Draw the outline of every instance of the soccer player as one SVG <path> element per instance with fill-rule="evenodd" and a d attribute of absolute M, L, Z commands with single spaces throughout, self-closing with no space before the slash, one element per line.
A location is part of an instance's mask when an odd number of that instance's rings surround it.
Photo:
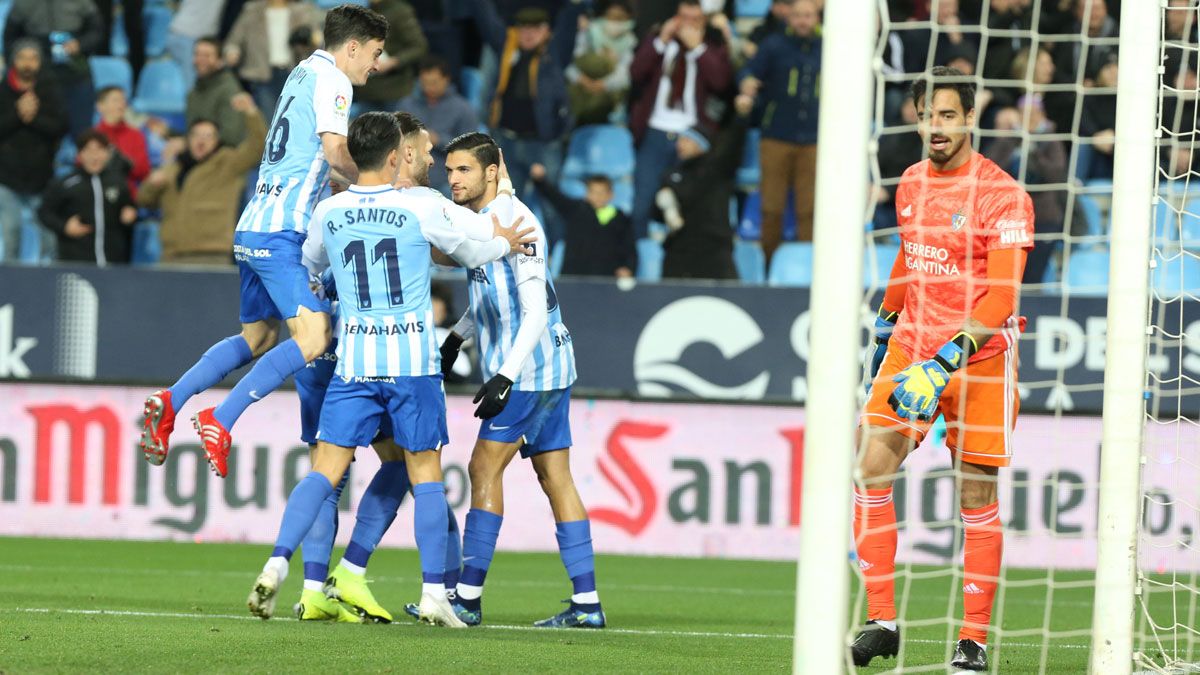
<path fill-rule="evenodd" d="M 959 497 L 965 534 L 963 601 L 965 615 L 950 666 L 958 669 L 987 670 L 986 639 L 1001 565 L 1002 534 L 997 497 L 997 473 L 1011 458 L 1011 435 L 1019 405 L 1017 393 L 1017 341 L 1023 320 L 1017 318 L 1018 292 L 1028 249 L 1033 245 L 1034 216 L 1030 197 L 1006 172 L 971 148 L 970 134 L 975 122 L 974 89 L 957 70 L 939 66 L 913 85 L 911 92 L 929 157 L 905 170 L 895 196 L 902 243 L 876 322 L 876 346 L 866 366 L 871 379 L 868 400 L 861 415 L 858 466 L 861 483 L 855 487 L 854 529 L 858 560 L 867 591 L 869 621 L 850 647 L 855 665 L 865 666 L 876 656 L 896 656 L 900 639 L 893 584 L 897 536 L 891 485 L 905 458 L 921 443 L 939 413 L 946 419 L 946 442 L 961 478 Z"/>
<path fill-rule="evenodd" d="M 228 373 L 262 356 L 218 407 L 200 411 L 192 418 L 213 471 L 224 478 L 231 439 L 229 431 L 246 408 L 278 387 L 285 379 L 325 352 L 330 339 L 329 305 L 310 291 L 307 274 L 300 257 L 310 214 L 318 199 L 331 167 L 351 180 L 358 172 L 347 150 L 347 126 L 353 85 L 362 85 L 376 67 L 389 26 L 377 12 L 354 5 L 342 5 L 328 12 L 324 26 L 325 50 L 318 50 L 292 70 L 282 92 L 268 135 L 255 194 L 241 215 L 236 229 L 234 251 L 241 279 L 240 309 L 241 333 L 218 342 L 169 389 L 159 391 L 146 398 L 141 444 L 145 458 L 154 465 L 165 462 L 176 415 L 190 397 L 220 382 Z M 285 319 L 291 338 L 277 345 L 280 319 Z"/>
<path fill-rule="evenodd" d="M 347 470 L 355 448 L 370 443 L 385 419 L 391 424 L 396 444 L 403 449 L 415 503 L 415 529 L 424 582 L 420 611 L 422 621 L 463 628 L 448 602 L 442 585 L 447 543 L 447 507 L 440 463 L 440 449 L 448 440 L 438 349 L 433 337 L 429 271 L 430 247 L 436 246 L 462 264 L 475 267 L 513 252 L 523 252 L 532 229 L 503 228 L 503 234 L 486 243 L 474 242 L 453 227 L 440 199 L 401 194 L 393 189 L 399 165 L 401 133 L 396 117 L 387 113 L 368 113 L 357 118 L 349 129 L 348 149 L 360 173 L 348 190 L 320 203 L 312 216 L 322 231 L 336 286 L 347 290 L 339 297 L 342 316 L 335 375 L 329 386 L 321 412 L 313 470 L 296 486 L 289 498 L 274 549 L 247 600 L 252 613 L 265 619 L 272 615 L 279 585 L 287 574 L 290 556 Z"/>
<path fill-rule="evenodd" d="M 561 558 L 574 589 L 567 609 L 535 626 L 603 628 L 606 622 L 597 592 L 589 520 L 570 473 L 569 450 L 571 443 L 569 420 L 570 388 L 576 378 L 571 336 L 563 322 L 552 282 L 546 273 L 545 236 L 532 213 L 514 197 L 514 213 L 535 224 L 538 240 L 529 254 L 514 254 L 468 271 L 470 308 L 441 347 L 443 371 L 452 366 L 463 341 L 477 332 L 485 382 L 474 398 L 482 426 L 469 465 L 472 495 L 464 530 L 463 566 L 454 606 L 459 618 L 471 626 L 480 624 L 483 584 L 492 559 L 503 518 L 503 472 L 518 450 L 530 460 L 553 511 Z M 448 143 L 446 168 L 454 202 L 479 211 L 495 198 L 500 160 L 499 148 L 489 135 L 470 132 Z"/>

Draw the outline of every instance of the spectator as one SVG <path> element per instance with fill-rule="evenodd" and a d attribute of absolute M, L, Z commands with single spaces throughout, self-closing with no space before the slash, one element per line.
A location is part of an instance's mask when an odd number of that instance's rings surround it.
<path fill-rule="evenodd" d="M 587 22 L 586 28 L 580 32 L 576 42 L 574 63 L 566 70 L 570 84 L 568 90 L 571 108 L 577 126 L 606 123 L 624 100 L 629 88 L 629 69 L 637 43 L 633 30 L 632 10 L 627 0 L 610 0 L 601 15 Z"/>
<path fill-rule="evenodd" d="M 186 108 L 186 122 L 189 127 L 198 119 L 211 120 L 220 129 L 222 145 L 235 146 L 243 140 L 246 134 L 244 117 L 230 105 L 234 95 L 243 91 L 236 77 L 225 65 L 221 57 L 221 47 L 217 38 L 209 36 L 196 40 L 193 52 L 193 60 L 196 76 L 195 86 L 188 94 Z"/>
<path fill-rule="evenodd" d="M 13 45 L 22 37 L 37 38 L 49 55 L 49 73 L 60 86 L 68 119 L 69 133 L 74 136 L 89 128 L 92 122 L 93 87 L 87 58 L 99 52 L 106 37 L 102 20 L 93 0 L 58 0 L 52 3 L 41 0 L 14 0 L 5 25 L 3 40 L 4 45 Z"/>
<path fill-rule="evenodd" d="M 101 89 L 97 94 L 95 108 L 99 114 L 100 120 L 95 128 L 112 142 L 115 149 L 114 160 L 120 165 L 120 169 L 127 178 L 130 194 L 136 198 L 138 184 L 151 172 L 145 137 L 140 130 L 127 124 L 126 117 L 128 106 L 124 92 L 119 86 L 109 86 Z"/>
<path fill-rule="evenodd" d="M 317 10 L 312 3 L 290 0 L 254 0 L 245 4 L 224 45 L 226 63 L 237 68 L 240 76 L 247 83 L 258 107 L 266 118 L 273 118 L 275 104 L 291 70 L 298 62 L 292 48 L 293 34 L 308 32 L 311 38 L 320 33 Z"/>
<path fill-rule="evenodd" d="M 244 140 L 236 147 L 222 145 L 218 123 L 202 118 L 190 122 L 185 148 L 175 160 L 166 162 L 147 178 L 136 200 L 142 207 L 162 209 L 162 229 L 163 262 L 217 265 L 231 265 L 234 229 L 238 216 L 239 198 L 246 185 L 246 176 L 258 163 L 263 151 L 266 134 L 266 122 L 248 94 L 239 91 L 229 101 L 229 107 L 242 117 L 246 132 Z"/>
<path fill-rule="evenodd" d="M 202 38 L 217 35 L 225 0 L 180 0 L 170 24 L 167 40 L 167 53 L 179 65 L 184 77 L 184 85 L 189 92 L 193 89 L 197 74 L 194 68 L 194 44 Z"/>
<path fill-rule="evenodd" d="M 1164 81 L 1173 82 L 1182 70 L 1195 68 L 1197 60 L 1195 49 L 1198 41 L 1197 28 L 1197 12 L 1190 0 L 1169 0 L 1168 7 L 1165 13 L 1164 40 Z"/>
<path fill-rule="evenodd" d="M 1108 15 L 1106 0 L 1075 0 L 1075 21 L 1072 32 L 1081 39 L 1057 43 L 1054 55 L 1054 61 L 1058 68 L 1057 81 L 1061 83 L 1078 84 L 1087 72 L 1097 72 L 1102 64 L 1116 58 L 1116 45 L 1093 44 L 1094 40 L 1113 38 L 1117 37 L 1117 25 L 1115 20 Z M 1084 39 L 1088 41 L 1085 46 Z"/>
<path fill-rule="evenodd" d="M 1033 13 L 1029 0 L 990 0 L 990 6 L 987 15 L 987 30 L 994 35 L 999 31 L 1017 31 L 1017 33 L 998 33 L 1009 37 L 990 39 L 987 43 L 983 58 L 982 75 L 985 80 L 1002 80 L 1008 78 L 1015 55 L 1024 47 L 1029 47 L 1030 39 L 1015 36 L 1032 32 Z"/>
<path fill-rule="evenodd" d="M 110 55 L 111 36 L 115 28 L 115 15 L 119 14 L 122 21 L 127 43 L 127 58 L 136 80 L 145 62 L 145 30 L 143 26 L 143 0 L 94 0 L 105 25 L 105 35 L 107 39 L 103 41 L 98 50 L 99 54 Z"/>
<path fill-rule="evenodd" d="M 637 50 L 631 68 L 631 102 L 629 124 L 637 145 L 634 185 L 635 191 L 632 217 L 637 237 L 646 237 L 652 207 L 665 171 L 677 162 L 676 141 L 680 134 L 696 127 L 711 135 L 717 131 L 718 121 L 725 113 L 732 93 L 733 68 L 720 31 L 710 30 L 698 0 L 679 0 L 676 14 L 645 38 Z"/>
<path fill-rule="evenodd" d="M 1027 185 L 1047 185 L 1050 189 L 1030 191 L 1035 213 L 1035 243 L 1028 255 L 1023 278 L 1023 283 L 1042 283 L 1051 256 L 1062 239 L 1067 200 L 1067 181 L 1068 159 L 1065 145 L 1062 141 L 1038 138 L 1055 132 L 1054 124 L 1046 116 L 1040 94 L 1031 94 L 1020 98 L 1017 108 L 1003 108 L 996 113 L 996 129 L 1010 133 L 993 140 L 985 154 L 990 159 L 1015 177 L 1020 176 L 1021 162 L 1025 163 L 1024 179 Z M 1030 136 L 1030 146 L 1024 150 L 1020 134 L 1023 128 Z"/>
<path fill-rule="evenodd" d="M 559 11 L 556 29 L 551 32 L 548 13 L 543 8 L 527 7 L 517 12 L 514 27 L 506 27 L 491 0 L 474 0 L 476 26 L 484 39 L 498 54 L 500 67 L 491 103 L 488 123 L 502 151 L 515 188 L 520 191 L 527 187 L 530 166 L 534 163 L 543 163 L 553 177 L 558 175 L 562 154 L 562 138 L 571 126 L 564 72 L 569 63 L 582 5 L 572 2 Z M 543 219 L 550 242 L 562 237 L 562 222 L 548 211 Z"/>
<path fill-rule="evenodd" d="M 3 245 L 3 260 L 9 262 L 18 260 L 22 225 L 26 218 L 32 219 L 40 204 L 40 196 L 53 174 L 53 162 L 59 144 L 67 128 L 67 119 L 58 88 L 49 78 L 42 76 L 42 49 L 38 41 L 26 37 L 11 47 L 12 58 L 4 82 L 0 87 L 0 241 Z M 55 240 L 48 235 L 42 238 L 42 254 L 53 257 Z"/>
<path fill-rule="evenodd" d="M 445 146 L 454 138 L 462 134 L 478 130 L 479 124 L 475 111 L 469 102 L 457 92 L 452 83 L 448 63 L 439 56 L 428 56 L 420 63 L 417 90 L 399 104 L 400 109 L 409 112 L 425 123 L 433 148 L 434 167 L 430 174 L 431 186 L 449 196 L 449 188 L 444 167 L 446 157 Z"/>
<path fill-rule="evenodd" d="M 876 208 L 873 221 L 875 229 L 888 229 L 895 232 L 898 227 L 898 220 L 895 208 L 895 192 L 900 178 L 909 167 L 923 159 L 924 151 L 923 142 L 915 130 L 918 121 L 915 105 L 911 97 L 907 97 L 900 107 L 901 123 L 913 129 L 882 135 L 879 140 L 878 157 L 881 180 L 891 184 L 878 186 L 875 192 Z"/>
<path fill-rule="evenodd" d="M 77 167 L 64 178 L 53 180 L 45 192 L 38 213 L 42 225 L 58 236 L 58 259 L 62 261 L 90 262 L 100 266 L 128 262 L 130 258 L 133 225 L 138 215 L 124 177 L 110 168 L 112 148 L 108 137 L 96 130 L 87 130 L 77 138 Z"/>
<path fill-rule="evenodd" d="M 757 54 L 758 48 L 770 35 L 783 32 L 787 29 L 791 4 L 791 0 L 771 0 L 771 4 L 764 20 L 752 30 L 742 44 L 742 50 L 745 58 L 752 59 Z"/>
<path fill-rule="evenodd" d="M 821 66 L 821 39 L 816 33 L 818 18 L 816 7 L 812 0 L 793 0 L 790 9 L 788 29 L 767 38 L 747 67 L 738 102 L 739 112 L 748 112 L 760 93 L 765 101 L 765 111 L 762 118 L 760 147 L 762 223 L 761 245 L 767 265 L 781 241 L 788 189 L 793 189 L 798 241 L 812 241 L 817 146 L 819 78 Z"/>
<path fill-rule="evenodd" d="M 1094 85 L 1084 92 L 1079 134 L 1084 138 L 1091 138 L 1091 144 L 1081 140 L 1077 142 L 1076 177 L 1083 182 L 1098 179 L 1111 179 L 1113 174 L 1113 160 L 1117 98 L 1114 90 L 1117 86 L 1118 68 L 1117 60 L 1103 64 L 1093 78 Z M 1097 92 L 1096 89 L 1106 89 L 1110 92 Z"/>
<path fill-rule="evenodd" d="M 733 237 L 728 208 L 734 190 L 735 172 L 741 158 L 746 129 L 745 118 L 738 117 L 733 124 L 721 131 L 715 147 L 710 143 L 706 130 L 696 127 L 678 135 L 676 152 L 681 160 L 677 169 L 668 173 L 655 196 L 656 214 L 669 229 L 664 245 L 663 278 L 737 279 L 732 256 Z"/>
<path fill-rule="evenodd" d="M 427 53 L 428 44 L 412 7 L 404 0 L 371 0 L 371 8 L 383 15 L 389 21 L 389 28 L 384 47 L 384 54 L 380 57 L 376 71 L 369 78 L 366 84 L 356 88 L 353 99 L 356 110 L 361 111 L 377 110 L 390 111 L 395 109 L 400 101 L 412 93 L 418 61 Z"/>
<path fill-rule="evenodd" d="M 612 204 L 613 190 L 611 179 L 602 175 L 589 176 L 585 181 L 586 191 L 584 199 L 573 199 L 563 194 L 548 177 L 544 166 L 534 163 L 530 173 L 539 194 L 550 201 L 568 224 L 565 233 L 566 248 L 561 270 L 564 275 L 631 278 L 636 267 L 636 244 L 630 219 Z"/>

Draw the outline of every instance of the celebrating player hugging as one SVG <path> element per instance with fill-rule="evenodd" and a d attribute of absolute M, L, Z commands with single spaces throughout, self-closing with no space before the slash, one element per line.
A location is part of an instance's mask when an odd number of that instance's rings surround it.
<path fill-rule="evenodd" d="M 1033 246 L 1034 218 L 1031 198 L 1006 172 L 971 149 L 970 134 L 975 123 L 974 88 L 953 68 L 937 67 L 913 85 L 911 94 L 918 112 L 920 133 L 928 148 L 928 158 L 905 171 L 895 196 L 902 244 L 875 322 L 875 346 L 868 359 L 869 397 L 861 416 L 854 524 L 858 559 L 867 589 L 868 623 L 852 643 L 853 663 L 864 667 L 875 657 L 896 656 L 901 641 L 893 585 L 897 544 L 896 514 L 892 500 L 892 482 L 905 458 L 921 442 L 939 413 L 946 419 L 947 445 L 962 476 L 960 497 L 965 536 L 963 595 L 965 617 L 950 666 L 968 670 L 987 670 L 987 636 L 1001 562 L 1003 536 L 999 516 L 996 475 L 1011 457 L 1011 435 L 1019 406 L 1017 391 L 1017 340 L 1024 321 L 1017 316 L 1018 294 L 1028 248 Z"/>

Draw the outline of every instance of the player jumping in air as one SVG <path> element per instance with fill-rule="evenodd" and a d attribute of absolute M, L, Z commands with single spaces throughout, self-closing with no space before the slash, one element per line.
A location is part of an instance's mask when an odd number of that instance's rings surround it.
<path fill-rule="evenodd" d="M 337 367 L 321 410 L 313 469 L 290 494 L 274 549 L 252 589 L 247 603 L 253 614 L 270 618 L 279 586 L 287 574 L 289 558 L 348 469 L 355 448 L 369 444 L 385 419 L 390 422 L 396 445 L 402 448 L 415 502 L 415 529 L 424 582 L 420 611 L 421 620 L 454 627 L 464 627 L 448 603 L 443 584 L 447 542 L 447 506 L 440 462 L 440 448 L 448 441 L 439 351 L 434 338 L 429 274 L 431 246 L 435 246 L 465 266 L 478 266 L 524 249 L 530 229 L 503 228 L 504 235 L 485 243 L 473 241 L 453 226 L 440 197 L 401 194 L 393 188 L 400 163 L 401 133 L 398 121 L 389 113 L 366 113 L 352 123 L 347 148 L 361 172 L 355 186 L 318 204 L 312 219 L 322 231 L 336 286 L 344 290 L 339 296 L 342 317 L 338 340 Z"/>
<path fill-rule="evenodd" d="M 470 308 L 441 347 L 443 373 L 452 365 L 464 340 L 477 333 L 485 383 L 475 396 L 476 416 L 483 419 L 469 465 L 472 494 L 463 534 L 463 568 L 453 605 L 458 617 L 471 626 L 482 622 L 481 595 L 503 519 L 503 473 L 517 451 L 530 460 L 553 511 L 561 558 L 574 587 L 568 608 L 535 626 L 602 628 L 606 622 L 597 593 L 590 523 L 571 476 L 569 464 L 570 433 L 569 418 L 570 388 L 576 377 L 571 335 L 563 323 L 552 281 L 547 275 L 543 231 L 532 213 L 514 197 L 514 214 L 535 225 L 539 240 L 529 254 L 513 254 L 488 264 L 468 269 Z M 496 197 L 500 150 L 490 136 L 470 132 L 448 143 L 446 167 L 454 201 L 480 212 Z"/>
<path fill-rule="evenodd" d="M 248 406 L 276 389 L 284 380 L 324 353 L 330 340 L 329 304 L 310 291 L 307 272 L 300 258 L 310 215 L 323 189 L 331 166 L 350 180 L 358 174 L 347 148 L 347 125 L 354 85 L 364 84 L 378 62 L 388 30 L 387 20 L 374 11 L 353 5 L 343 5 L 328 12 L 324 26 L 325 50 L 317 50 L 292 71 L 283 89 L 268 134 L 255 194 L 241 215 L 236 229 L 234 251 L 241 279 L 240 308 L 241 333 L 218 342 L 169 389 L 159 391 L 146 398 L 141 446 L 146 460 L 157 465 L 165 462 L 176 415 L 192 396 L 220 382 L 228 373 L 262 356 L 218 407 L 200 411 L 192 418 L 213 471 L 224 478 L 231 441 L 229 430 Z M 280 319 L 285 319 L 291 338 L 277 345 Z"/>
<path fill-rule="evenodd" d="M 1018 295 L 1027 252 L 1033 245 L 1034 217 L 1031 198 L 1006 172 L 971 148 L 970 134 L 975 122 L 974 89 L 957 70 L 939 66 L 911 87 L 922 137 L 928 148 L 928 158 L 905 171 L 895 195 L 902 244 L 875 323 L 876 344 L 868 359 L 869 397 L 861 416 L 858 467 L 861 483 L 855 487 L 854 530 L 859 564 L 867 589 L 868 623 L 851 645 L 853 663 L 864 667 L 876 656 L 896 656 L 900 642 L 893 583 L 898 535 L 891 485 L 904 460 L 922 441 L 939 412 L 947 422 L 946 442 L 962 480 L 959 495 L 965 538 L 963 591 L 965 616 L 950 666 L 968 670 L 988 670 L 986 642 L 1001 563 L 1003 535 L 999 515 L 996 478 L 999 468 L 1008 465 L 1011 455 L 1011 436 L 1019 406 L 1017 386 Z"/>

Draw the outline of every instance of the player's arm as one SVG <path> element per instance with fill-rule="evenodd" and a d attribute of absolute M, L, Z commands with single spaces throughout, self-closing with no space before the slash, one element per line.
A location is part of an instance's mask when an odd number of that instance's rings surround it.
<path fill-rule="evenodd" d="M 325 220 L 328 210 L 319 203 L 310 222 L 306 239 L 302 247 L 302 262 L 311 275 L 315 277 L 321 276 L 330 266 L 329 257 L 324 245 L 324 238 Z"/>
<path fill-rule="evenodd" d="M 496 374 L 479 389 L 472 402 L 479 404 L 474 415 L 482 420 L 497 416 L 504 408 L 508 399 L 508 394 L 527 360 L 540 342 L 548 324 L 548 315 L 546 287 L 543 270 L 540 278 L 536 273 L 528 275 L 518 285 L 518 295 L 521 312 L 520 326 L 505 360 Z M 527 258 L 517 262 L 521 264 L 540 265 L 544 271 L 544 258 Z"/>
<path fill-rule="evenodd" d="M 447 254 L 457 264 L 470 269 L 476 268 L 512 253 L 524 253 L 528 251 L 524 245 L 535 241 L 534 228 L 500 228 L 498 220 L 493 213 L 492 217 L 498 235 L 486 242 L 480 242 L 468 238 L 465 233 L 453 227 L 450 223 L 448 214 L 444 211 L 419 220 L 423 235 L 431 245 Z"/>
<path fill-rule="evenodd" d="M 313 109 L 315 116 L 315 132 L 320 136 L 324 157 L 332 169 L 349 183 L 356 181 L 359 172 L 349 153 L 347 141 L 349 121 L 348 117 L 353 95 L 352 86 L 349 79 L 339 74 L 337 75 L 320 76 L 315 85 L 313 96 Z"/>
<path fill-rule="evenodd" d="M 335 175 L 333 178 L 350 185 L 357 179 L 358 170 L 348 150 L 347 136 L 329 132 L 320 134 L 325 157 Z"/>

